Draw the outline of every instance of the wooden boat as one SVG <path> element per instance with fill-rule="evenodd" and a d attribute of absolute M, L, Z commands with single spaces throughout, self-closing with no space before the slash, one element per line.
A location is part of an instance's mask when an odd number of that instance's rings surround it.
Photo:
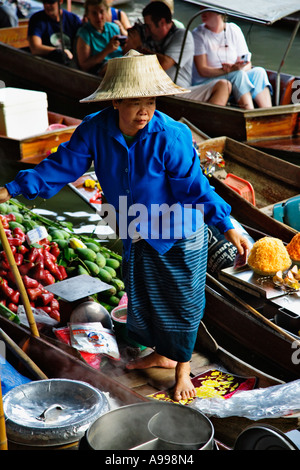
<path fill-rule="evenodd" d="M 0 316 L 0 328 L 18 345 L 25 351 L 27 355 L 47 378 L 61 378 L 84 381 L 106 393 L 113 402 L 114 407 L 146 402 L 150 400 L 149 395 L 168 388 L 174 381 L 174 371 L 155 368 L 142 371 L 129 371 L 124 369 L 124 363 L 116 365 L 109 365 L 99 370 L 93 368 L 82 360 L 74 349 L 51 338 L 43 336 L 37 337 L 32 335 L 26 327 L 19 326 Z M 197 345 L 192 358 L 192 375 L 196 376 L 211 369 L 224 370 L 244 378 L 255 377 L 257 381 L 256 387 L 263 388 L 281 384 L 281 381 L 249 365 L 218 345 L 211 336 L 203 323 L 199 330 Z M 210 417 L 215 431 L 215 440 L 219 449 L 232 449 L 239 434 L 253 423 L 247 418 L 233 416 L 228 418 Z M 288 419 L 282 418 L 263 419 L 258 421 L 257 424 L 273 426 L 281 432 L 288 432 L 297 428 L 298 421 L 297 415 Z M 7 360 L 18 370 L 33 379 L 42 379 L 37 375 L 28 372 L 14 350 L 9 348 Z M 25 447 L 14 443 L 9 443 L 9 450 L 21 450 Z M 128 356 L 124 356 L 124 360 L 128 360 Z M 77 447 L 77 443 L 72 447 Z"/>
<path fill-rule="evenodd" d="M 288 243 L 297 231 L 293 228 L 272 218 L 273 206 L 288 199 L 299 195 L 300 189 L 300 167 L 272 156 L 225 136 L 209 139 L 207 135 L 194 126 L 185 118 L 179 119 L 189 126 L 198 148 L 198 154 L 203 163 L 206 157 L 207 152 L 217 152 L 222 155 L 225 163 L 224 167 L 215 166 L 215 171 L 211 173 L 210 182 L 215 188 L 217 193 L 231 205 L 234 216 L 242 223 L 279 238 Z M 228 173 L 237 177 L 237 184 L 233 181 L 229 186 L 226 182 Z M 239 181 L 238 177 L 249 183 L 247 186 Z"/>
<path fill-rule="evenodd" d="M 221 295 L 213 284 L 213 288 L 208 285 L 206 293 L 208 306 L 205 321 L 199 328 L 197 341 L 191 364 L 192 368 L 192 373 L 195 377 L 208 369 L 223 366 L 231 373 L 245 377 L 258 377 L 257 387 L 267 387 L 287 381 L 293 380 L 299 377 L 298 367 L 290 361 L 291 341 L 287 336 L 280 334 L 268 325 L 265 329 L 263 323 L 252 317 L 246 309 L 242 308 L 236 298 L 234 302 Z M 0 316 L 0 327 L 16 344 L 20 345 L 39 368 L 48 378 L 66 378 L 85 381 L 105 392 L 109 393 L 119 406 L 147 401 L 150 395 L 156 392 L 170 388 L 174 382 L 174 371 L 166 371 L 162 369 L 153 369 L 138 371 L 127 371 L 123 364 L 136 353 L 135 349 L 125 347 L 120 340 L 121 361 L 109 361 L 99 369 L 95 369 L 86 363 L 76 350 L 54 338 L 52 329 L 44 328 L 39 336 L 34 335 L 29 328 L 17 324 Z M 245 317 L 241 323 L 245 330 L 251 332 L 252 348 L 247 360 L 240 360 L 239 354 L 232 354 L 231 347 L 226 350 L 223 346 L 219 346 L 206 328 L 206 323 L 217 309 L 220 315 L 223 311 L 227 324 L 231 322 L 232 309 Z M 247 418 L 232 418 L 227 419 L 211 418 L 216 432 L 216 439 L 226 446 L 233 446 L 239 433 L 252 423 Z M 283 419 L 261 420 L 259 424 L 271 424 L 284 432 L 296 428 L 298 420 L 291 418 L 289 420 Z M 61 306 L 60 310 L 64 319 L 62 326 L 67 323 L 74 306 L 72 302 L 61 301 Z M 259 367 L 255 367 L 250 363 L 259 362 Z M 269 373 L 272 368 L 276 374 Z M 250 340 L 245 341 L 247 347 Z M 239 330 L 239 324 L 234 327 Z M 273 361 L 277 361 L 276 368 Z M 238 333 L 242 336 L 242 330 Z"/>
<path fill-rule="evenodd" d="M 0 135 L 0 161 L 20 162 L 27 164 L 37 164 L 54 150 L 62 143 L 68 141 L 81 120 L 49 111 L 48 116 L 49 127 L 45 132 L 20 139 Z"/>
<path fill-rule="evenodd" d="M 270 138 L 270 153 L 273 145 L 277 147 L 280 143 L 278 137 L 293 138 L 291 144 L 295 140 L 298 134 L 298 127 L 300 104 L 292 104 L 292 86 L 297 78 L 284 74 L 280 74 L 282 92 L 280 99 L 280 105 L 265 109 L 243 110 L 229 106 L 223 107 L 195 101 L 177 96 L 157 98 L 157 105 L 158 109 L 177 119 L 183 116 L 210 136 L 214 137 L 224 135 L 243 142 L 261 141 Z M 105 107 L 107 103 L 79 103 L 81 99 L 93 93 L 99 84 L 99 78 L 73 68 L 51 62 L 46 59 L 31 55 L 28 51 L 11 46 L 8 39 L 2 38 L 8 42 L 0 42 L 0 70 L 1 78 L 7 86 L 45 91 L 48 97 L 49 109 L 64 114 L 68 114 L 81 119 L 86 115 Z M 277 78 L 277 73 L 270 72 L 270 79 L 275 87 Z M 287 152 L 284 148 L 282 155 Z"/>

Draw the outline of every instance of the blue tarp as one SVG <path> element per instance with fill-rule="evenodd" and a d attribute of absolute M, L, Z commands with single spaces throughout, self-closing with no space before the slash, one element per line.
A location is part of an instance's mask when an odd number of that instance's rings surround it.
<path fill-rule="evenodd" d="M 9 364 L 4 357 L 0 355 L 0 372 L 2 392 L 3 396 L 12 389 L 17 386 L 30 382 L 31 380 L 26 377 L 22 375 L 14 369 L 14 367 Z"/>

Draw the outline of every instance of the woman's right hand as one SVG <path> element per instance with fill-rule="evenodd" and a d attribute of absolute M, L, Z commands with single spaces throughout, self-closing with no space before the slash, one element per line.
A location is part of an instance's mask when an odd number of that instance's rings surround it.
<path fill-rule="evenodd" d="M 3 203 L 7 201 L 11 198 L 11 196 L 8 191 L 5 187 L 0 187 L 0 203 Z"/>

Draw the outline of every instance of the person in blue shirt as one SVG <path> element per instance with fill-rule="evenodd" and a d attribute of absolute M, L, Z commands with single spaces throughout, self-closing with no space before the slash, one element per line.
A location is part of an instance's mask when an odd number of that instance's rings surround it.
<path fill-rule="evenodd" d="M 100 75 L 104 73 L 106 63 L 109 59 L 122 56 L 123 52 L 118 38 L 120 35 L 120 29 L 118 25 L 111 22 L 107 22 L 107 16 L 109 8 L 105 0 L 86 0 L 85 5 L 85 19 L 87 20 L 82 27 L 78 30 L 77 37 L 77 61 L 80 69 L 87 72 Z"/>
<path fill-rule="evenodd" d="M 205 287 L 207 256 L 207 224 L 216 226 L 241 254 L 249 247 L 247 239 L 234 228 L 230 216 L 231 208 L 215 191 L 203 174 L 190 129 L 185 125 L 156 110 L 155 96 L 180 94 L 187 91 L 174 84 L 160 66 L 156 55 L 143 55 L 131 50 L 123 57 L 110 60 L 104 77 L 96 92 L 81 101 L 87 102 L 112 100 L 113 105 L 86 117 L 76 129 L 69 142 L 61 144 L 57 151 L 34 168 L 19 172 L 15 179 L 0 189 L 0 203 L 21 194 L 30 200 L 37 197 L 50 198 L 68 183 L 74 181 L 90 168 L 92 162 L 107 202 L 103 208 L 117 224 L 119 236 L 123 243 L 123 277 L 128 298 L 127 319 L 128 334 L 134 340 L 154 350 L 148 354 L 126 364 L 127 369 L 155 367 L 175 368 L 174 400 L 178 401 L 194 397 L 196 392 L 190 379 L 190 362 L 205 304 Z"/>
<path fill-rule="evenodd" d="M 55 62 L 62 63 L 66 65 L 70 65 L 73 58 L 73 49 L 77 31 L 82 23 L 80 18 L 75 14 L 59 7 L 62 0 L 58 2 L 55 0 L 43 0 L 44 9 L 37 12 L 30 17 L 28 28 L 28 36 L 30 49 L 32 54 L 44 57 Z M 61 30 L 64 32 L 62 37 Z"/>

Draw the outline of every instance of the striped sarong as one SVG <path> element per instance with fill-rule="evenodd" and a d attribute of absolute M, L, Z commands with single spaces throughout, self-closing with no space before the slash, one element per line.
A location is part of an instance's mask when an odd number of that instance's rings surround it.
<path fill-rule="evenodd" d="M 127 322 L 128 334 L 134 340 L 145 346 L 155 348 L 157 353 L 179 362 L 186 362 L 190 360 L 196 340 L 199 324 L 204 312 L 205 302 L 205 287 L 207 260 L 207 226 L 203 225 L 193 236 L 187 239 L 178 240 L 168 252 L 160 254 L 155 250 L 143 239 L 132 245 L 129 261 L 123 260 L 123 277 L 128 298 Z"/>

